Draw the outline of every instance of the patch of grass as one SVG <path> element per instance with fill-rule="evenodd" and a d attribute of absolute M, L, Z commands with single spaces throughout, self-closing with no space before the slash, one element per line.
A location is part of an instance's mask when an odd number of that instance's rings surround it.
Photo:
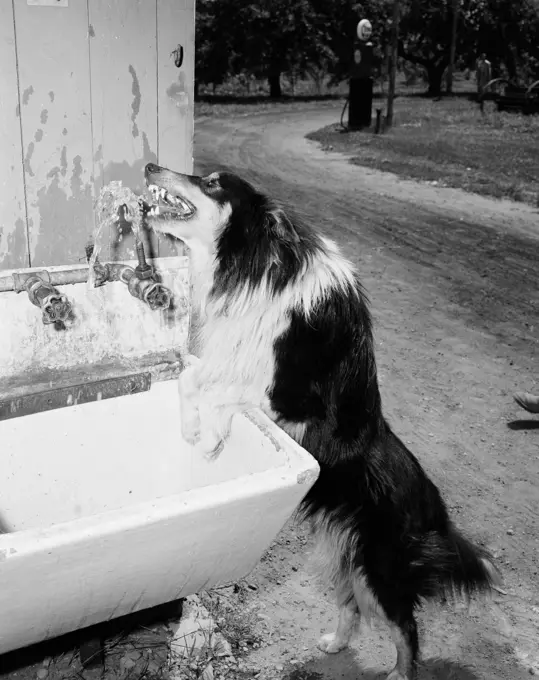
<path fill-rule="evenodd" d="M 259 646 L 263 639 L 263 633 L 260 616 L 257 610 L 256 604 L 252 604 L 248 601 L 247 590 L 242 582 L 235 585 L 233 595 L 229 598 L 216 591 L 205 592 L 200 594 L 201 601 L 208 611 L 215 622 L 219 631 L 228 642 L 235 656 L 242 656 L 247 654 L 253 646 Z"/>
<path fill-rule="evenodd" d="M 255 96 L 251 97 L 245 96 L 231 97 L 209 96 L 202 98 L 195 103 L 195 118 L 208 117 L 217 117 L 221 118 L 247 116 L 262 113 L 270 113 L 274 111 L 290 111 L 306 109 L 310 107 L 323 108 L 335 108 L 339 101 L 344 101 L 343 96 L 336 95 L 334 96 L 318 96 L 284 97 L 278 100 L 271 100 L 266 96 Z"/>
<path fill-rule="evenodd" d="M 391 172 L 407 178 L 432 182 L 494 197 L 504 197 L 537 205 L 539 201 L 539 117 L 497 112 L 491 109 L 482 115 L 476 103 L 465 97 L 444 98 L 439 100 L 408 96 L 396 98 L 394 128 L 382 135 L 374 135 L 371 131 L 343 133 L 338 125 L 333 125 L 309 134 L 308 138 L 320 142 L 325 148 L 352 154 L 352 163 Z"/>

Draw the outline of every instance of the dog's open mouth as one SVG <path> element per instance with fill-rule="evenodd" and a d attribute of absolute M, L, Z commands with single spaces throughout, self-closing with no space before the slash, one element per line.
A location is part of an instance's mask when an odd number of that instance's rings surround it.
<path fill-rule="evenodd" d="M 190 218 L 195 214 L 196 210 L 195 206 L 185 198 L 180 196 L 174 195 L 164 188 L 150 183 L 147 187 L 152 200 L 151 200 L 148 216 L 157 217 L 161 216 L 175 219 L 186 220 Z"/>

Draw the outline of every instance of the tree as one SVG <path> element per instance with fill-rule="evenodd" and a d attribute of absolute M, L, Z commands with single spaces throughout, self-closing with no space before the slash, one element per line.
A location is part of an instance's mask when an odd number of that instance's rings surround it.
<path fill-rule="evenodd" d="M 239 0 L 197 0 L 196 49 L 196 83 L 221 83 L 231 74 L 243 74 L 268 79 L 271 98 L 282 96 L 281 80 L 283 73 L 298 77 L 314 72 L 320 83 L 324 73 L 329 73 L 335 83 L 347 78 L 350 68 L 358 20 L 368 18 L 374 26 L 373 40 L 380 60 L 390 40 L 392 0 Z M 457 62 L 472 68 L 480 52 L 486 52 L 495 69 L 505 68 L 511 77 L 526 79 L 536 74 L 539 63 L 539 0 L 459 0 L 458 34 L 454 46 Z M 449 65 L 456 4 L 455 0 L 400 0 L 400 36 L 398 52 L 400 58 L 424 70 L 428 81 L 428 92 L 433 95 L 441 94 L 444 73 Z"/>
<path fill-rule="evenodd" d="M 440 95 L 442 87 L 443 75 L 450 62 L 451 41 L 453 20 L 453 10 L 454 4 L 452 0 L 411 0 L 403 3 L 403 9 L 400 28 L 401 32 L 401 37 L 399 41 L 399 56 L 414 64 L 424 67 L 427 76 L 428 84 L 428 93 L 432 95 Z M 464 40 L 465 26 L 461 21 L 461 32 L 457 39 L 457 52 L 459 44 Z"/>
<path fill-rule="evenodd" d="M 195 42 L 195 97 L 198 97 L 198 88 L 201 83 L 217 85 L 225 81 L 229 74 L 234 52 L 234 16 L 225 5 L 230 4 L 219 0 L 197 0 L 196 7 Z"/>
<path fill-rule="evenodd" d="M 484 51 L 496 69 L 505 68 L 510 79 L 516 81 L 520 79 L 525 80 L 537 73 L 537 60 L 539 56 L 539 3 L 535 0 L 475 0 L 469 4 L 467 21 L 473 34 L 470 42 L 475 45 L 476 55 Z M 467 56 L 469 65 L 471 65 L 472 56 L 468 51 Z"/>
<path fill-rule="evenodd" d="M 244 72 L 268 79 L 271 98 L 282 97 L 281 78 L 283 74 L 305 75 L 309 67 L 323 67 L 333 56 L 328 45 L 329 39 L 324 18 L 316 9 L 312 0 L 223 0 L 197 0 L 197 10 L 196 75 L 200 82 L 220 83 L 227 74 Z"/>
<path fill-rule="evenodd" d="M 329 38 L 323 15 L 318 12 L 312 0 L 261 0 L 245 3 L 242 32 L 244 39 L 238 64 L 247 71 L 268 79 L 271 98 L 282 97 L 281 76 L 288 73 L 304 76 L 310 67 L 320 67 L 333 58 L 329 44 Z"/>
<path fill-rule="evenodd" d="M 511 79 L 517 79 L 525 64 L 529 64 L 533 54 L 538 52 L 539 25 L 537 0 L 461 0 L 455 51 L 461 61 L 472 68 L 480 52 L 485 52 L 495 67 L 505 66 Z M 443 76 L 450 62 L 452 28 L 455 4 L 452 0 L 408 0 L 401 21 L 401 41 L 399 47 L 399 55 L 412 63 L 422 66 L 426 71 L 430 95 L 440 95 Z"/>

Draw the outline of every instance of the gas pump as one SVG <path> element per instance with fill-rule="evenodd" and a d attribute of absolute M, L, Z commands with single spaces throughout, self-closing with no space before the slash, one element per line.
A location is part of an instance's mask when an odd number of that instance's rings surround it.
<path fill-rule="evenodd" d="M 357 38 L 354 43 L 353 61 L 350 72 L 349 89 L 348 129 L 362 129 L 370 126 L 372 117 L 373 87 L 372 71 L 373 67 L 373 44 L 370 40 L 372 33 L 372 26 L 370 20 L 362 19 L 357 26 Z"/>

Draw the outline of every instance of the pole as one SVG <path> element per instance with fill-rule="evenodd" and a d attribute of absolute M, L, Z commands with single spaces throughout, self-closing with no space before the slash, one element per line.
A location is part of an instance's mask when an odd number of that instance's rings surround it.
<path fill-rule="evenodd" d="M 385 124 L 386 128 L 390 128 L 393 123 L 394 101 L 396 89 L 396 83 L 398 52 L 399 28 L 399 17 L 400 13 L 399 0 L 393 0 L 393 6 L 391 38 L 391 56 L 389 78 L 387 107 Z"/>
<path fill-rule="evenodd" d="M 455 65 L 458 19 L 460 0 L 453 0 L 452 32 L 451 36 L 450 55 L 450 59 L 447 74 L 446 88 L 448 94 L 452 94 L 453 88 L 453 78 Z"/>

